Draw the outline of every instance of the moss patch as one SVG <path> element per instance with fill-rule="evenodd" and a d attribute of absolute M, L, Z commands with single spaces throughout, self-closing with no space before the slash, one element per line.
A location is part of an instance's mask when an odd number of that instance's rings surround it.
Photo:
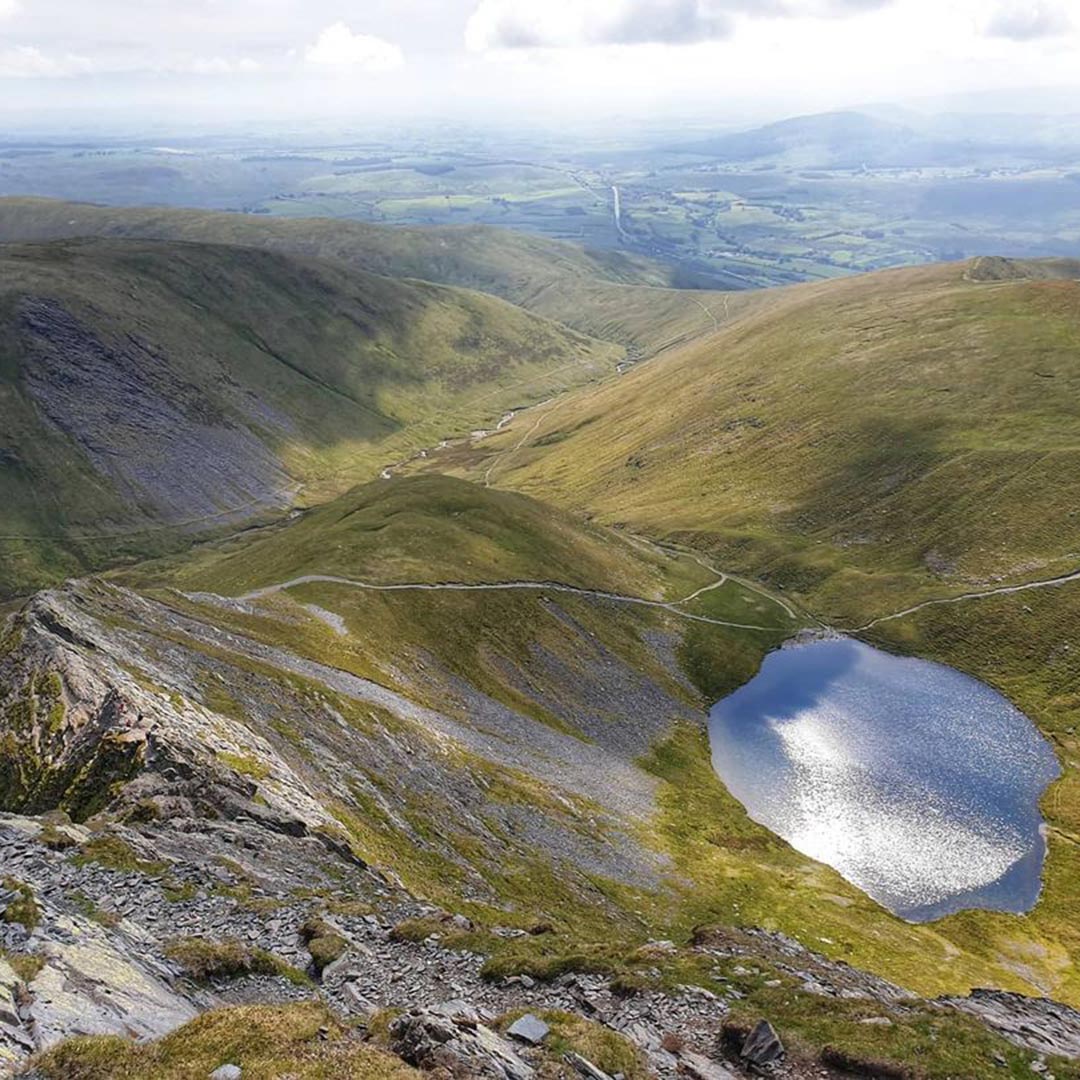
<path fill-rule="evenodd" d="M 321 974 L 324 969 L 345 954 L 350 944 L 336 929 L 323 919 L 314 917 L 307 920 L 301 928 L 301 937 L 312 958 L 312 964 L 316 972 Z"/>
<path fill-rule="evenodd" d="M 2 884 L 6 892 L 15 892 L 15 897 L 8 902 L 0 916 L 6 923 L 22 925 L 28 932 L 32 932 L 39 924 L 41 919 L 41 910 L 31 886 L 12 877 L 4 877 Z"/>
<path fill-rule="evenodd" d="M 139 1045 L 118 1037 L 86 1037 L 72 1039 L 34 1060 L 36 1069 L 49 1080 L 203 1080 L 222 1064 L 236 1064 L 248 1076 L 262 1080 L 339 1080 L 419 1080 L 420 1074 L 385 1052 L 359 1042 L 322 1004 L 305 1004 L 285 1007 L 251 1006 L 206 1013 L 158 1042 Z"/>
<path fill-rule="evenodd" d="M 124 872 L 135 872 L 150 876 L 156 876 L 165 872 L 170 865 L 165 861 L 142 859 L 128 842 L 116 835 L 105 835 L 95 837 L 83 844 L 74 860 L 80 864 L 93 862 L 113 870 Z"/>
<path fill-rule="evenodd" d="M 307 986 L 311 983 L 304 974 L 273 954 L 234 939 L 215 941 L 202 937 L 192 937 L 172 941 L 167 944 L 165 950 L 166 955 L 180 965 L 188 976 L 198 982 L 234 979 L 253 974 L 279 976 L 296 985 Z"/>
<path fill-rule="evenodd" d="M 4 960 L 24 983 L 31 984 L 45 965 L 45 958 L 38 953 L 20 953 L 0 949 L 0 959 Z"/>

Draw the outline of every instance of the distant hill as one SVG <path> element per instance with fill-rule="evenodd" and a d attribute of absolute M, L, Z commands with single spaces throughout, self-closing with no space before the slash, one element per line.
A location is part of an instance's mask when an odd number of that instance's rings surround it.
<path fill-rule="evenodd" d="M 850 169 L 865 167 L 913 167 L 954 164 L 970 164 L 980 148 L 980 141 L 955 134 L 929 133 L 907 124 L 858 112 L 830 112 L 787 119 L 745 132 L 734 133 L 668 147 L 674 152 L 697 155 L 732 163 L 774 163 L 790 167 Z"/>
<path fill-rule="evenodd" d="M 678 336 L 700 333 L 712 327 L 690 292 L 675 289 L 675 270 L 641 257 L 613 251 L 590 251 L 568 243 L 486 226 L 408 228 L 375 225 L 349 220 L 313 218 L 291 219 L 197 210 L 105 207 L 38 198 L 0 198 L 0 243 L 50 240 L 88 236 L 176 240 L 250 246 L 301 257 L 331 260 L 347 268 L 397 278 L 414 278 L 486 292 L 578 330 L 648 352 Z"/>
<path fill-rule="evenodd" d="M 376 474 L 381 466 L 442 438 L 462 434 L 514 404 L 611 371 L 624 352 L 485 295 L 247 248 L 160 241 L 86 240 L 0 247 L 0 594 L 25 589 L 124 555 L 152 552 L 183 537 L 257 518 L 290 506 L 305 484 L 329 494 Z"/>

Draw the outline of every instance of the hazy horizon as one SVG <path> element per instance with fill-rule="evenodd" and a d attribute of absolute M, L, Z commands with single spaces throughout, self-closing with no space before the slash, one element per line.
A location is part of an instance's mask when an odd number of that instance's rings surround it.
<path fill-rule="evenodd" d="M 285 129 L 309 123 L 358 129 L 393 123 L 551 126 L 585 130 L 611 121 L 641 126 L 678 120 L 728 128 L 789 116 L 884 103 L 931 109 L 934 99 L 961 110 L 1057 113 L 1075 110 L 1080 37 L 1080 10 L 1074 0 L 963 0 L 946 6 L 923 0 L 474 0 L 339 3 L 335 0 L 196 0 L 182 7 L 160 0 L 136 5 L 124 0 L 104 0 L 90 8 L 66 0 L 0 0 L 0 105 L 7 130 L 95 131 Z"/>

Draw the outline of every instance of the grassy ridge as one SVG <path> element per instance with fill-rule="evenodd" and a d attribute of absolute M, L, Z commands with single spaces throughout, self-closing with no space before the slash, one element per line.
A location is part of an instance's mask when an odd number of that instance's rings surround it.
<path fill-rule="evenodd" d="M 335 261 L 349 269 L 397 278 L 421 279 L 490 293 L 579 330 L 649 353 L 675 339 L 707 332 L 713 325 L 695 302 L 698 294 L 675 289 L 672 270 L 640 257 L 617 252 L 588 251 L 571 244 L 486 226 L 409 228 L 380 226 L 348 220 L 315 218 L 288 219 L 194 210 L 101 207 L 39 198 L 0 198 L 0 242 L 49 240 L 85 236 L 163 239 L 249 246 L 301 257 Z"/>
<path fill-rule="evenodd" d="M 697 564 L 634 545 L 609 531 L 578 522 L 565 513 L 515 493 L 488 490 L 450 477 L 430 475 L 374 482 L 307 513 L 304 518 L 253 539 L 245 538 L 204 549 L 196 558 L 179 561 L 169 580 L 180 587 L 236 594 L 317 572 L 385 584 L 401 582 L 463 582 L 550 581 L 659 599 L 684 595 L 716 579 Z"/>

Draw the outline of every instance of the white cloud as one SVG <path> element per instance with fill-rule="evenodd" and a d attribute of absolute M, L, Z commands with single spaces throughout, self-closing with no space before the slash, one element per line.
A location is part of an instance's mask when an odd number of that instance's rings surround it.
<path fill-rule="evenodd" d="M 32 46 L 20 45 L 0 51 L 0 78 L 62 78 L 92 72 L 95 67 L 94 63 L 88 58 L 72 54 L 52 55 Z"/>
<path fill-rule="evenodd" d="M 19 12 L 20 6 L 18 0 L 0 0 L 0 19 L 11 17 Z"/>
<path fill-rule="evenodd" d="M 1073 22 L 1062 4 L 1040 0 L 1028 0 L 1028 2 L 1010 2 L 1000 4 L 991 16 L 985 28 L 986 35 L 1020 41 L 1029 41 L 1059 36 L 1068 33 L 1073 27 Z"/>
<path fill-rule="evenodd" d="M 195 74 L 214 75 L 247 74 L 255 73 L 261 70 L 261 65 L 252 59 L 248 58 L 230 59 L 219 56 L 211 57 L 197 57 L 170 65 L 170 70 Z"/>
<path fill-rule="evenodd" d="M 379 37 L 355 32 L 343 22 L 337 22 L 325 28 L 313 44 L 306 50 L 305 58 L 309 64 L 332 67 L 355 67 L 371 72 L 388 71 L 401 67 L 404 63 L 404 56 L 400 47 Z"/>
<path fill-rule="evenodd" d="M 577 47 L 587 46 L 657 44 L 680 45 L 719 40 L 731 36 L 735 27 L 734 16 L 787 18 L 853 15 L 889 6 L 894 0 L 480 0 L 466 26 L 466 44 L 470 50 Z"/>
<path fill-rule="evenodd" d="M 149 72 L 182 75 L 203 75 L 214 76 L 257 73 L 262 70 L 261 65 L 249 58 L 228 59 L 220 56 L 207 57 L 175 55 L 132 61 L 131 56 L 122 59 L 103 57 L 94 58 L 71 53 L 52 53 L 27 44 L 0 50 L 0 79 L 60 79 L 91 74 L 126 74 Z"/>

